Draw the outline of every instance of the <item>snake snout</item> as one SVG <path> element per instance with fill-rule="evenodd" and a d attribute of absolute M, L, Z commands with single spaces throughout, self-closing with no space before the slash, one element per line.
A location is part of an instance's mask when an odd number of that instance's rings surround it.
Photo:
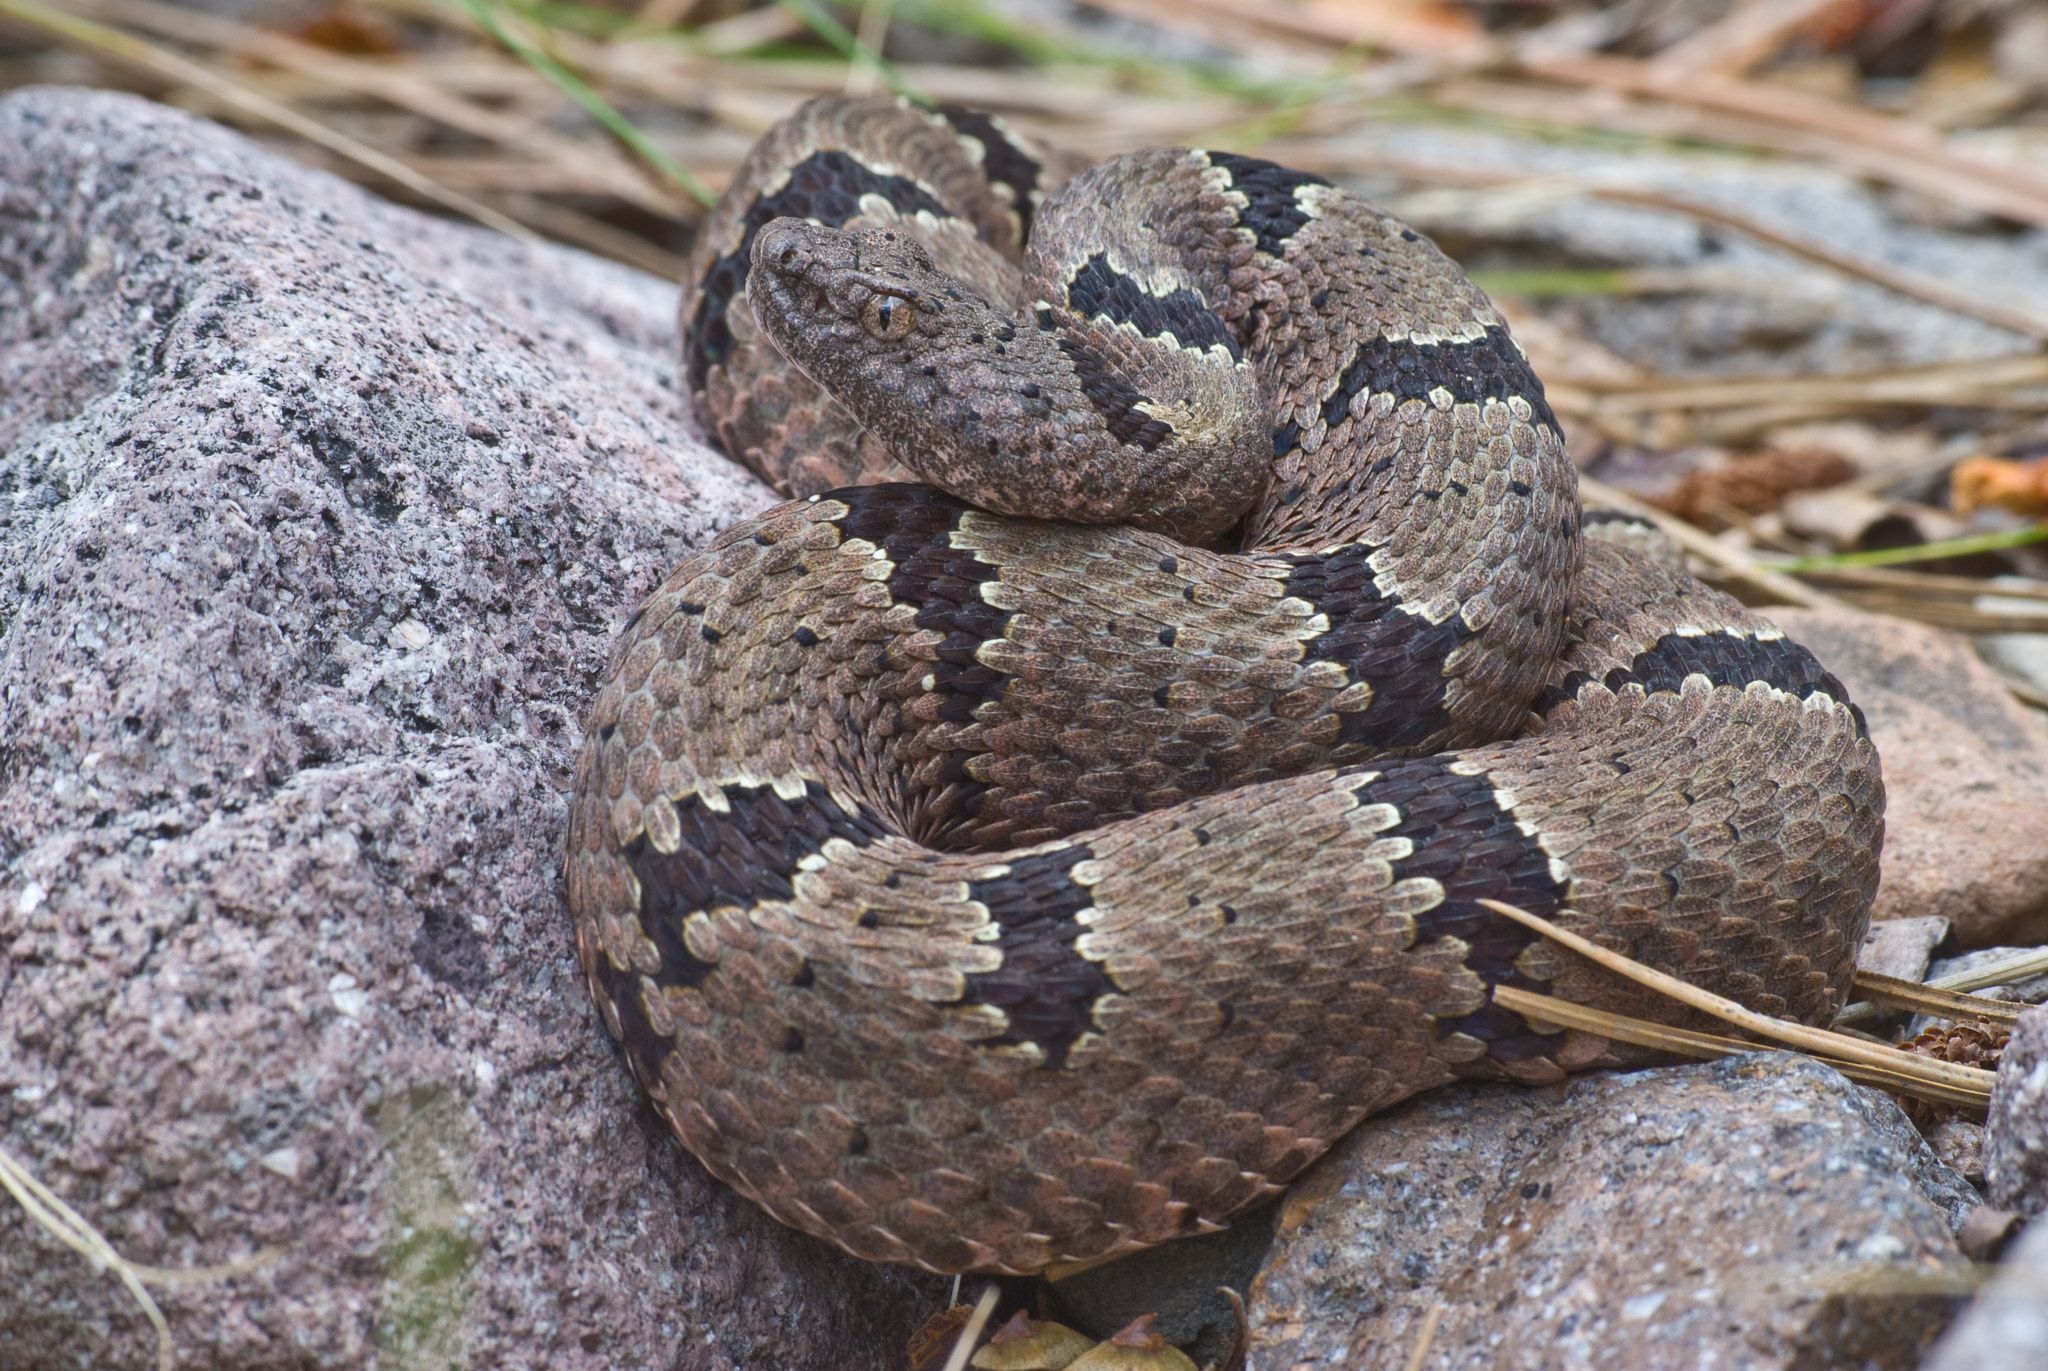
<path fill-rule="evenodd" d="M 812 279 L 821 271 L 841 270 L 854 266 L 856 259 L 846 233 L 790 217 L 772 220 L 758 231 L 751 252 L 752 267 L 792 279 Z"/>

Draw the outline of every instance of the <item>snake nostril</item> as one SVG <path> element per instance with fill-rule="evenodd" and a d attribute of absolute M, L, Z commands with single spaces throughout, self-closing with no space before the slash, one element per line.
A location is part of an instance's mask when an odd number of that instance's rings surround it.
<path fill-rule="evenodd" d="M 785 268 L 790 267 L 797 257 L 797 248 L 793 245 L 787 245 L 782 249 L 778 259 L 779 265 Z"/>

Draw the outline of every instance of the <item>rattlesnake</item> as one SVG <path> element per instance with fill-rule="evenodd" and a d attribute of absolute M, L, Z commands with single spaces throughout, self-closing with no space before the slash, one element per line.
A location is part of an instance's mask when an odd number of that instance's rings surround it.
<path fill-rule="evenodd" d="M 871 1259 L 1020 1274 L 1211 1230 L 1281 1186 L 1364 1115 L 1437 1083 L 1472 1075 L 1541 1082 L 1627 1051 L 1493 1005 L 1497 983 L 1668 1019 L 1669 1008 L 1474 902 L 1502 898 L 1764 1011 L 1821 1022 L 1842 1003 L 1875 886 L 1884 797 L 1875 751 L 1838 681 L 1764 620 L 1684 575 L 1582 533 L 1574 471 L 1541 388 L 1491 303 L 1420 235 L 1320 178 L 1225 153 L 1161 149 L 1114 159 L 1045 190 L 1049 160 L 987 118 L 874 99 L 815 102 L 763 140 L 704 229 L 683 311 L 687 373 L 702 414 L 730 451 L 794 496 L 688 558 L 627 624 L 589 722 L 569 817 L 567 883 L 583 964 L 607 1025 L 676 1133 L 711 1170 L 779 1218 Z"/>

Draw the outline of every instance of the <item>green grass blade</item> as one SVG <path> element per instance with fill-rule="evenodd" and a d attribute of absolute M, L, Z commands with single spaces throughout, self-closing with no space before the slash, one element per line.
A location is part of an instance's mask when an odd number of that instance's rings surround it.
<path fill-rule="evenodd" d="M 496 6 L 488 0 L 461 0 L 465 8 L 494 39 L 568 96 L 617 138 L 701 204 L 709 208 L 718 198 L 702 180 L 664 151 L 584 81 L 521 34 L 501 22 Z"/>
<path fill-rule="evenodd" d="M 1789 573 L 1826 570 L 1834 568 L 1894 565 L 1988 552 L 2048 541 L 2048 524 L 2036 524 L 2025 528 L 1893 548 L 1833 555 L 1759 562 L 1773 570 Z M 1997 594 L 1997 586 L 1986 584 L 1985 594 Z"/>

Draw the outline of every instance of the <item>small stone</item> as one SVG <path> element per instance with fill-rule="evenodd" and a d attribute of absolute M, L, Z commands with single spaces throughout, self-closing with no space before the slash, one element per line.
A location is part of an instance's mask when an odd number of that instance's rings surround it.
<path fill-rule="evenodd" d="M 1917 982 L 1925 979 L 1933 950 L 1950 934 L 1949 921 L 1937 915 L 1872 922 L 1857 958 L 1857 969 L 1864 973 Z"/>
<path fill-rule="evenodd" d="M 265 1169 L 288 1179 L 297 1179 L 301 1165 L 300 1154 L 296 1148 L 286 1147 L 261 1154 L 257 1159 L 259 1165 Z"/>
<path fill-rule="evenodd" d="M 433 636 L 430 630 L 417 619 L 409 617 L 393 626 L 386 637 L 391 646 L 409 651 L 418 651 L 431 643 Z"/>
<path fill-rule="evenodd" d="M 1972 1212 L 1958 1235 L 1958 1245 L 1973 1261 L 1990 1262 L 1997 1260 L 2011 1238 L 2022 1230 L 2024 1216 L 1984 1204 Z"/>
<path fill-rule="evenodd" d="M 360 1018 L 368 1006 L 369 998 L 368 993 L 360 988 L 355 977 L 347 973 L 338 973 L 329 979 L 327 988 L 330 1000 L 336 1010 L 347 1018 L 354 1019 Z"/>
<path fill-rule="evenodd" d="M 1984 1181 L 1984 1169 L 1982 1155 L 1984 1129 L 1982 1125 L 1963 1119 L 1953 1119 L 1934 1125 L 1925 1135 L 1929 1146 L 1937 1158 L 1973 1184 L 1981 1187 Z"/>

